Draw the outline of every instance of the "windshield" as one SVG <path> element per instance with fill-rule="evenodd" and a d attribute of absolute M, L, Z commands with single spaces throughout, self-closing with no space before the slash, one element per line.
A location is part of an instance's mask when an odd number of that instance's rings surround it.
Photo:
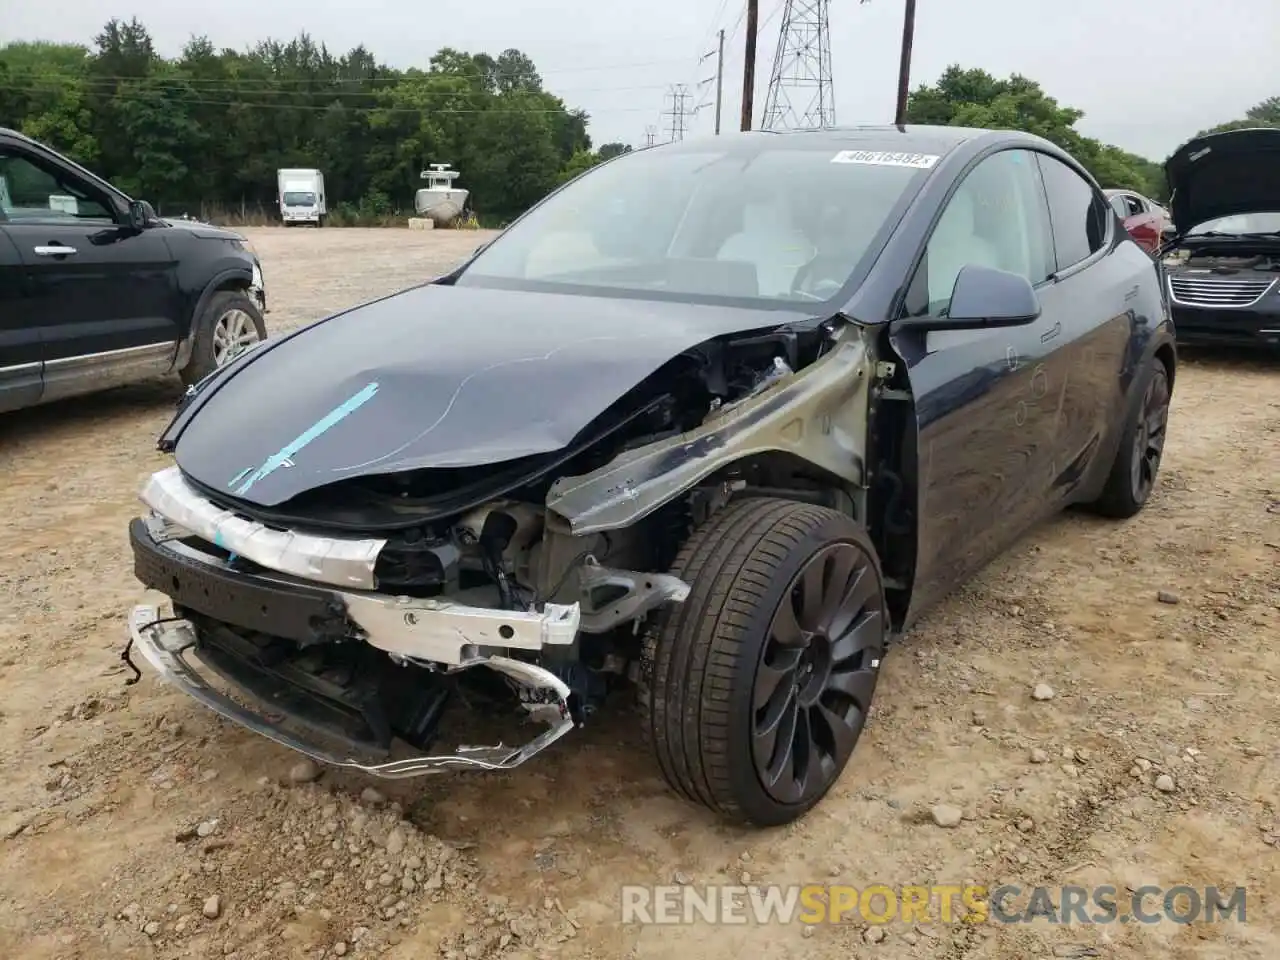
<path fill-rule="evenodd" d="M 455 282 L 459 284 L 570 293 L 616 293 L 624 295 L 679 295 L 710 299 L 784 303 L 821 301 L 835 296 L 870 250 L 878 250 L 897 204 L 927 176 L 935 156 L 907 166 L 909 155 L 838 151 L 825 145 L 682 149 L 657 148 L 628 154 L 590 172 L 537 206 L 477 256 Z"/>
<path fill-rule="evenodd" d="M 296 192 L 293 191 L 284 193 L 284 204 L 287 206 L 296 206 L 307 207 L 314 206 L 315 202 L 315 194 L 311 192 Z"/>
<path fill-rule="evenodd" d="M 1264 233 L 1280 233 L 1280 212 L 1258 212 L 1254 213 L 1227 216 L 1208 221 L 1188 231 L 1187 236 L 1191 236 L 1214 233 L 1241 236 Z"/>

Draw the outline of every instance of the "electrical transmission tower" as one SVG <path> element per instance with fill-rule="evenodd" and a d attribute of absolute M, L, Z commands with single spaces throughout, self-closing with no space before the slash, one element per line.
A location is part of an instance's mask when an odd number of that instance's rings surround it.
<path fill-rule="evenodd" d="M 689 111 L 687 103 L 691 96 L 687 84 L 679 84 L 673 86 L 668 96 L 671 101 L 671 108 L 663 113 L 670 117 L 669 140 L 673 142 L 683 139 L 686 127 L 686 121 Z"/>
<path fill-rule="evenodd" d="M 653 146 L 654 144 L 657 132 L 657 127 L 653 125 L 646 125 L 645 132 L 646 146 Z"/>
<path fill-rule="evenodd" d="M 835 114 L 828 21 L 829 0 L 785 0 L 782 24 L 767 94 L 762 124 L 762 129 L 815 129 L 835 126 Z"/>

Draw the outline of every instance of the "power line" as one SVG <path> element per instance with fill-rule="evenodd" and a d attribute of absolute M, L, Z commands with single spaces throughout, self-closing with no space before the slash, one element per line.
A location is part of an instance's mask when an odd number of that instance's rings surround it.
<path fill-rule="evenodd" d="M 758 29 L 762 31 L 775 19 L 785 6 L 785 0 L 779 0 L 770 14 L 760 24 Z"/>
<path fill-rule="evenodd" d="M 731 42 L 736 36 L 737 31 L 742 25 L 747 12 L 747 4 L 745 2 L 740 8 L 738 16 L 735 21 L 733 27 L 727 32 L 727 41 Z"/>
<path fill-rule="evenodd" d="M 327 76 L 280 78 L 268 77 L 184 78 L 187 82 L 219 84 L 229 82 L 262 84 L 367 83 L 371 82 L 412 80 L 417 76 L 439 78 L 519 77 L 524 75 L 523 69 L 495 67 L 490 70 L 456 70 L 440 71 L 411 68 L 404 70 L 385 68 L 368 77 L 341 77 Z M 534 69 L 540 77 L 556 74 L 606 71 L 653 66 L 669 66 L 688 62 L 686 58 L 626 62 L 612 61 L 586 65 L 547 69 Z M 80 80 L 89 79 L 89 75 L 65 71 L 42 72 L 38 75 L 45 77 L 63 77 Z M 91 79 L 106 81 L 135 81 L 146 77 L 119 75 L 94 74 Z"/>
<path fill-rule="evenodd" d="M 570 107 L 538 109 L 466 108 L 402 107 L 362 107 L 341 105 L 342 109 L 356 114 L 385 113 L 422 115 L 423 113 L 451 115 L 564 115 L 574 111 Z M 251 109 L 273 109 L 299 111 L 328 111 L 334 104 L 314 104 L 270 103 L 241 100 L 214 100 L 168 95 L 165 102 L 193 105 L 218 106 Z M 141 91 L 129 94 L 116 93 L 116 99 L 136 102 L 143 99 Z M 651 108 L 645 107 L 629 108 L 611 108 L 610 112 L 617 113 L 649 112 Z"/>
<path fill-rule="evenodd" d="M 479 92 L 468 90 L 418 90 L 400 80 L 390 80 L 385 84 L 362 91 L 318 89 L 283 89 L 238 87 L 233 81 L 220 87 L 190 87 L 187 81 L 181 78 L 158 80 L 146 78 L 144 90 L 182 93 L 189 89 L 201 96 L 286 96 L 340 98 L 367 98 L 398 89 L 413 89 L 414 97 L 465 97 Z M 666 83 L 613 87 L 588 87 L 541 91 L 553 96 L 594 93 L 648 91 L 669 88 Z M 31 90 L 53 91 L 72 86 L 44 77 L 34 77 L 29 79 L 23 78 L 17 83 L 0 84 L 0 89 L 16 91 Z M 93 93 L 117 92 L 119 88 L 105 80 L 84 80 L 80 84 Z"/>

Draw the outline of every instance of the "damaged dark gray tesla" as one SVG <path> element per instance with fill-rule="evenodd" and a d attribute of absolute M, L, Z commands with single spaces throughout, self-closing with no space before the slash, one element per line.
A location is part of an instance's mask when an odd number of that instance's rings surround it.
<path fill-rule="evenodd" d="M 193 388 L 159 443 L 177 462 L 148 479 L 131 533 L 137 578 L 170 598 L 173 613 L 145 605 L 132 611 L 131 643 L 158 672 L 219 713 L 314 758 L 384 777 L 517 766 L 571 730 L 614 694 L 635 699 L 638 721 L 671 787 L 727 817 L 760 825 L 789 822 L 813 806 L 835 783 L 860 739 L 887 644 L 926 608 L 1039 520 L 1072 503 L 1129 518 L 1148 500 L 1159 466 L 1176 359 L 1155 264 L 1125 233 L 1089 175 L 1057 147 L 1028 135 L 942 128 L 869 128 L 784 135 L 758 133 L 674 144 L 621 156 L 555 192 L 449 276 L 323 320 L 243 355 Z M 473 734 L 503 711 L 542 726 L 507 745 L 473 746 Z"/>

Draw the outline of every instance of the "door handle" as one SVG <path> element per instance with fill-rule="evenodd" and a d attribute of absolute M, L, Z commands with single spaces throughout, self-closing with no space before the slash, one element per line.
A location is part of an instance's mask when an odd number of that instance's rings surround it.
<path fill-rule="evenodd" d="M 41 256 L 58 256 L 73 255 L 78 252 L 74 247 L 59 245 L 53 245 L 51 246 L 38 246 L 34 248 L 34 254 Z"/>

